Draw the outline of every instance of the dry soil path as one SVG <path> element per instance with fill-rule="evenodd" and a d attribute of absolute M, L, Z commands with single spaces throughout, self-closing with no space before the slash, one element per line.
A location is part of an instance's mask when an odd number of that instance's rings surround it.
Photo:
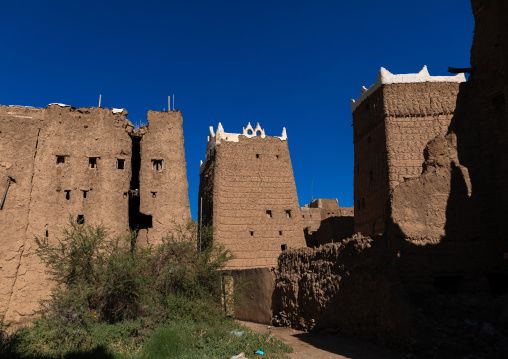
<path fill-rule="evenodd" d="M 370 343 L 354 339 L 342 337 L 335 334 L 321 333 L 308 333 L 284 327 L 273 327 L 269 329 L 267 325 L 241 321 L 238 322 L 257 332 L 261 333 L 272 332 L 272 334 L 283 342 L 293 347 L 294 352 L 290 356 L 291 359 L 301 359 L 306 358 L 325 359 L 398 359 L 407 358 L 404 354 Z"/>

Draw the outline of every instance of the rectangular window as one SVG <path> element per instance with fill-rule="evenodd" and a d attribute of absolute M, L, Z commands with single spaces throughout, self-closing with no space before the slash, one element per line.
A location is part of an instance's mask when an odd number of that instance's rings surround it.
<path fill-rule="evenodd" d="M 253 236 L 254 234 L 254 232 L 252 231 L 250 231 L 250 236 Z"/>
<path fill-rule="evenodd" d="M 70 198 L 70 192 L 72 191 L 68 190 L 63 191 L 66 193 L 66 200 L 69 200 Z"/>
<path fill-rule="evenodd" d="M 286 244 L 282 244 L 281 246 L 281 250 L 284 251 L 287 249 L 287 245 Z"/>
<path fill-rule="evenodd" d="M 123 159 L 117 158 L 116 161 L 116 168 L 122 170 L 124 169 L 125 165 L 125 159 Z"/>
<path fill-rule="evenodd" d="M 152 159 L 152 170 L 155 170 L 161 172 L 163 171 L 163 160 L 161 159 Z"/>
<path fill-rule="evenodd" d="M 282 236 L 283 232 L 281 231 L 279 231 L 279 235 Z"/>
<path fill-rule="evenodd" d="M 65 156 L 63 156 L 57 155 L 56 158 L 56 165 L 58 166 L 65 163 Z"/>
<path fill-rule="evenodd" d="M 286 218 L 291 218 L 292 217 L 291 214 L 291 210 L 285 210 L 286 216 Z"/>
<path fill-rule="evenodd" d="M 98 167 L 98 163 L 99 157 L 89 157 L 89 168 L 92 169 L 97 169 Z"/>
<path fill-rule="evenodd" d="M 268 218 L 272 218 L 272 211 L 270 210 L 266 210 L 266 217 Z"/>

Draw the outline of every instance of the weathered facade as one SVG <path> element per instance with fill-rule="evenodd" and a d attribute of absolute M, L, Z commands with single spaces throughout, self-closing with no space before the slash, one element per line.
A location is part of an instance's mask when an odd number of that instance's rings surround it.
<path fill-rule="evenodd" d="M 146 154 L 134 145 L 134 139 L 142 136 L 127 119 L 127 111 L 122 109 L 92 108 L 76 108 L 59 104 L 52 104 L 44 109 L 40 108 L 13 106 L 0 106 L 0 191 L 3 199 L 0 214 L 0 316 L 5 316 L 5 321 L 17 324 L 31 320 L 40 300 L 49 293 L 51 286 L 45 274 L 45 268 L 33 254 L 34 236 L 44 236 L 53 241 L 62 236 L 64 228 L 69 220 L 88 223 L 104 224 L 112 234 L 125 234 L 130 229 L 155 228 L 150 238 L 152 243 L 172 226 L 172 219 L 181 222 L 190 218 L 184 157 L 182 123 L 180 112 L 159 113 L 155 121 L 149 113 L 149 134 L 152 130 L 166 140 L 159 143 L 149 137 L 145 139 L 146 144 L 155 142 L 160 150 L 156 157 L 167 161 L 165 168 L 156 174 L 164 178 L 165 172 L 176 173 L 169 178 L 176 185 L 170 191 L 168 181 L 146 181 L 145 187 L 139 186 L 139 178 L 150 177 L 155 170 L 143 164 L 155 157 L 147 145 Z M 163 205 L 143 205 L 152 200 L 149 191 L 160 193 L 165 202 L 172 202 L 175 207 L 173 212 L 166 210 Z M 144 219 L 153 214 L 157 220 L 153 225 Z M 141 202 L 145 217 L 139 211 Z"/>
<path fill-rule="evenodd" d="M 312 202 L 300 208 L 306 242 L 308 247 L 315 247 L 323 244 L 337 242 L 347 238 L 354 234 L 354 219 L 353 215 L 354 207 L 340 207 L 337 199 L 322 198 L 313 200 Z"/>
<path fill-rule="evenodd" d="M 210 128 L 205 162 L 201 164 L 200 175 L 199 202 L 198 207 L 201 214 L 201 198 L 203 224 L 214 225 L 214 239 L 233 251 L 235 258 L 230 263 L 230 267 L 236 269 L 275 266 L 280 253 L 287 248 L 305 246 L 296 189 L 285 129 L 281 137 L 268 137 L 258 125 L 255 129 L 248 125 L 241 134 L 225 133 L 220 123 L 216 133 Z"/>
<path fill-rule="evenodd" d="M 445 134 L 453 116 L 460 83 L 465 81 L 464 75 L 448 76 L 430 76 L 425 66 L 418 74 L 394 75 L 382 67 L 375 83 L 368 89 L 363 87 L 361 96 L 355 101 L 351 100 L 353 119 L 354 141 L 354 201 L 355 231 L 370 236 L 384 233 L 387 217 L 387 207 L 390 191 L 403 181 L 421 174 L 424 157 L 423 151 L 428 142 L 440 134 Z"/>

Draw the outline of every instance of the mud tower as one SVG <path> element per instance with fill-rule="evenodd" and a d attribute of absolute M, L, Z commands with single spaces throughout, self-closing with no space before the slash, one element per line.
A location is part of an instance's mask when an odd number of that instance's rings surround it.
<path fill-rule="evenodd" d="M 220 122 L 215 134 L 211 126 L 205 160 L 200 166 L 199 210 L 201 214 L 201 198 L 203 203 L 202 210 L 203 224 L 214 225 L 214 239 L 233 251 L 236 257 L 230 264 L 230 268 L 250 268 L 275 266 L 280 252 L 290 247 L 305 247 L 305 242 L 300 215 L 300 211 L 285 128 L 281 137 L 266 136 L 264 130 L 258 125 L 254 129 L 249 123 L 242 133 L 225 133 Z"/>
<path fill-rule="evenodd" d="M 148 126 L 137 130 L 126 117 L 128 112 L 123 109 L 93 108 L 77 108 L 61 104 L 51 104 L 44 108 L 13 106 L 0 106 L 0 281 L 0 316 L 13 325 L 23 324 L 31 320 L 40 300 L 49 294 L 52 285 L 46 274 L 46 269 L 34 252 L 34 236 L 47 237 L 51 242 L 61 238 L 69 220 L 89 224 L 103 224 L 112 235 L 126 234 L 129 229 L 140 229 L 138 241 L 153 243 L 157 241 L 173 227 L 173 221 L 180 223 L 190 219 L 181 111 L 148 112 Z"/>
<path fill-rule="evenodd" d="M 384 233 L 390 191 L 400 183 L 421 174 L 424 160 L 424 150 L 428 142 L 438 135 L 446 133 L 454 113 L 460 83 L 465 81 L 464 73 L 453 76 L 430 76 L 426 66 L 419 73 L 395 75 L 383 68 L 379 72 L 377 80 L 369 89 L 363 87 L 361 95 L 357 100 L 351 100 L 354 136 L 354 211 L 355 231 L 370 236 Z"/>

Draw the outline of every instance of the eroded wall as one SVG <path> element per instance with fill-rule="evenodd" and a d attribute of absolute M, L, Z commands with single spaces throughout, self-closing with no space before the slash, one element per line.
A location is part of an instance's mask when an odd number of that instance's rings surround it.
<path fill-rule="evenodd" d="M 447 82 L 424 82 L 422 83 L 404 83 L 384 84 L 360 104 L 353 113 L 355 166 L 354 187 L 355 209 L 355 232 L 360 232 L 365 235 L 375 235 L 384 233 L 390 191 L 405 180 L 421 175 L 424 158 L 424 149 L 428 142 L 438 135 L 446 133 L 455 109 L 459 84 Z"/>
<path fill-rule="evenodd" d="M 274 137 L 262 138 L 258 136 L 250 138 L 240 135 L 238 142 L 222 141 L 208 157 L 201 174 L 200 195 L 203 199 L 203 212 L 204 224 L 213 224 L 215 230 L 213 238 L 233 251 L 235 258 L 230 263 L 230 268 L 238 269 L 242 268 L 271 267 L 276 265 L 278 256 L 285 248 L 305 246 L 295 183 L 287 141 Z"/>
<path fill-rule="evenodd" d="M 4 206 L 0 213 L 2 257 L 1 262 L 2 292 L 0 296 L 0 307 L 6 321 L 21 324 L 31 320 L 40 300 L 49 293 L 52 284 L 48 281 L 44 267 L 33 253 L 35 236 L 47 237 L 53 241 L 60 237 L 69 220 L 76 221 L 79 214 L 87 223 L 102 223 L 113 233 L 127 233 L 128 193 L 129 188 L 131 141 L 129 136 L 132 126 L 126 118 L 127 112 L 118 113 L 102 108 L 73 108 L 69 106 L 50 105 L 45 109 L 0 106 L 0 120 L 2 143 L 0 150 L 4 165 L 0 167 L 2 191 L 10 177 L 11 181 Z M 118 159 L 124 160 L 124 169 L 118 169 Z"/>
<path fill-rule="evenodd" d="M 151 216 L 152 228 L 145 228 L 140 232 L 139 241 L 153 244 L 159 242 L 163 236 L 167 235 L 175 229 L 175 225 L 186 224 L 191 218 L 188 194 L 188 185 L 184 145 L 183 126 L 183 119 L 180 111 L 170 111 L 166 112 L 154 111 L 148 111 L 148 127 L 142 137 L 140 145 L 141 155 L 141 165 L 139 178 L 140 212 L 147 216 Z"/>

